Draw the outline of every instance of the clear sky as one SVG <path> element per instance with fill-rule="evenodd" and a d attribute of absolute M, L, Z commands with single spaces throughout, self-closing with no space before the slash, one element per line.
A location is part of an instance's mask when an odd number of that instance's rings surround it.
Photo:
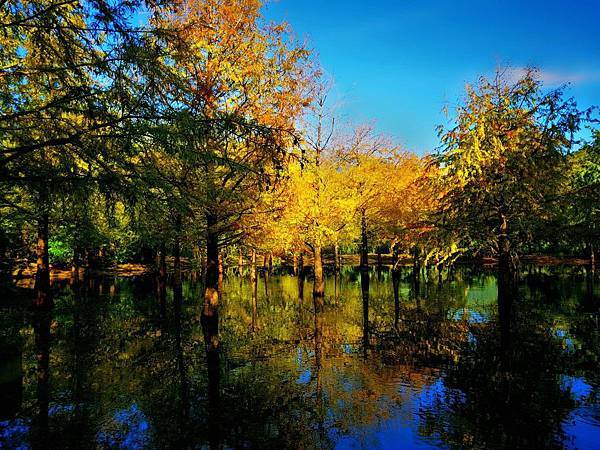
<path fill-rule="evenodd" d="M 466 83 L 473 81 L 481 74 L 491 74 L 499 64 L 512 66 L 515 70 L 530 65 L 538 67 L 547 86 L 551 87 L 570 82 L 568 94 L 575 97 L 582 108 L 600 104 L 600 0 L 290 0 L 274 0 L 266 5 L 265 14 L 268 20 L 289 21 L 298 39 L 308 39 L 311 48 L 317 52 L 322 66 L 335 83 L 334 95 L 339 101 L 339 111 L 346 119 L 356 122 L 374 121 L 377 129 L 390 135 L 406 148 L 422 153 L 437 146 L 436 126 L 447 121 L 442 111 L 446 104 L 450 109 L 460 100 Z"/>

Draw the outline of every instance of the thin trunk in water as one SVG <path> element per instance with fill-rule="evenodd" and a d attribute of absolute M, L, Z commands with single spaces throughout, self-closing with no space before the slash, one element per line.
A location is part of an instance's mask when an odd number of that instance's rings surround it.
<path fill-rule="evenodd" d="M 419 260 L 419 249 L 416 245 L 413 250 L 413 295 L 415 299 L 418 299 L 420 295 L 420 274 L 421 272 Z"/>
<path fill-rule="evenodd" d="M 164 319 L 166 316 L 166 302 L 167 280 L 166 252 L 166 246 L 164 242 L 161 242 L 160 248 L 159 263 L 159 300 L 161 316 Z"/>
<path fill-rule="evenodd" d="M 361 220 L 361 247 L 360 262 L 361 284 L 361 288 L 363 304 L 363 350 L 366 357 L 369 343 L 369 277 L 368 254 L 368 246 L 367 225 L 365 212 L 363 210 Z"/>
<path fill-rule="evenodd" d="M 315 334 L 314 338 L 315 342 L 316 358 L 317 370 L 320 370 L 321 365 L 321 361 L 323 341 L 323 334 L 322 317 L 324 309 L 324 282 L 322 258 L 322 249 L 320 245 L 315 245 L 314 250 L 314 275 L 313 298 L 314 309 L 315 329 Z"/>
<path fill-rule="evenodd" d="M 500 221 L 500 230 L 498 240 L 499 257 L 498 266 L 498 306 L 501 334 L 501 346 L 503 350 L 507 350 L 510 346 L 510 327 L 514 290 L 514 273 L 510 250 L 510 243 L 508 239 L 508 223 L 505 216 L 501 214 Z"/>
<path fill-rule="evenodd" d="M 303 253 L 300 253 L 298 260 L 298 275 L 297 273 L 298 281 L 298 297 L 301 302 L 304 298 L 304 289 L 305 275 L 304 260 Z"/>
<path fill-rule="evenodd" d="M 37 381 L 37 398 L 38 414 L 35 422 L 34 447 L 41 448 L 45 448 L 48 442 L 49 426 L 49 381 L 50 373 L 49 369 L 50 357 L 50 326 L 51 318 L 49 310 L 39 310 L 35 312 L 34 323 L 34 327 L 37 365 L 36 369 Z"/>
<path fill-rule="evenodd" d="M 252 300 L 252 332 L 256 331 L 257 325 L 257 279 L 256 256 L 256 251 L 252 249 L 250 272 L 250 280 L 252 295 Z"/>
<path fill-rule="evenodd" d="M 173 268 L 173 285 L 174 301 L 175 305 L 180 305 L 182 302 L 182 286 L 181 263 L 181 244 L 180 242 L 181 238 L 182 216 L 178 214 L 175 219 L 175 236 L 173 250 L 174 263 Z"/>
<path fill-rule="evenodd" d="M 207 224 L 207 229 L 206 250 L 207 258 L 206 277 L 204 299 L 201 315 L 201 322 L 208 359 L 214 358 L 218 359 L 219 345 L 218 331 L 219 293 L 218 258 L 219 254 L 218 241 L 218 235 L 216 230 L 217 218 L 214 214 L 207 214 L 206 218 Z"/>
<path fill-rule="evenodd" d="M 587 292 L 590 302 L 594 301 L 595 280 L 596 270 L 596 253 L 594 244 L 591 241 L 589 244 L 590 262 L 587 275 Z"/>
<path fill-rule="evenodd" d="M 325 291 L 322 256 L 322 247 L 319 245 L 315 245 L 314 250 L 314 260 L 313 264 L 314 272 L 313 297 L 316 301 L 323 302 Z"/>
<path fill-rule="evenodd" d="M 49 216 L 47 210 L 43 210 L 38 219 L 37 228 L 37 244 L 36 248 L 37 266 L 34 289 L 35 289 L 35 307 L 39 309 L 44 309 L 49 310 L 53 304 L 50 288 L 50 271 L 49 264 L 48 241 Z M 40 194 L 39 202 L 42 208 L 47 208 L 49 200 L 47 192 L 44 188 Z"/>
<path fill-rule="evenodd" d="M 393 251 L 393 256 L 392 277 L 394 296 L 394 326 L 397 330 L 399 324 L 400 304 L 399 292 L 400 278 L 400 271 L 399 250 L 395 247 Z"/>
<path fill-rule="evenodd" d="M 207 357 L 208 381 L 209 421 L 209 440 L 211 449 L 218 449 L 220 445 L 220 371 L 219 324 L 218 314 L 219 310 L 219 272 L 218 268 L 219 260 L 218 234 L 216 229 L 217 217 L 210 213 L 206 215 L 207 227 L 206 251 L 207 257 L 204 301 L 201 314 L 201 324 L 203 332 Z"/>

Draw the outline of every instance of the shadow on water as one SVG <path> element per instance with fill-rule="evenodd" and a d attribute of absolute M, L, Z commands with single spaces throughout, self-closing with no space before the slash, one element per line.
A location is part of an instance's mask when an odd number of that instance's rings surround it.
<path fill-rule="evenodd" d="M 468 448 L 592 448 L 600 439 L 600 299 L 585 271 L 552 268 L 524 269 L 508 315 L 498 305 L 496 279 L 491 271 L 464 267 L 449 273 L 417 276 L 410 270 L 357 271 L 345 267 L 326 278 L 325 299 L 316 303 L 304 293 L 311 291 L 311 274 L 298 268 L 296 276 L 271 273 L 268 265 L 262 277 L 251 269 L 245 278 L 224 274 L 218 328 L 203 331 L 199 319 L 204 289 L 198 277 L 189 277 L 175 290 L 166 277 L 83 279 L 53 286 L 55 305 L 51 312 L 33 313 L 27 305 L 33 294 L 27 289 L 3 288 L 0 312 L 0 448 L 170 448 L 404 448 L 435 447 Z M 206 352 L 206 332 L 219 345 L 217 352 Z"/>

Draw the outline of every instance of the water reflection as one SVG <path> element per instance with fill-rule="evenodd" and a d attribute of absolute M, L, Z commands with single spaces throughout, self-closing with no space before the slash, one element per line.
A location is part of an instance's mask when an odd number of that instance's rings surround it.
<path fill-rule="evenodd" d="M 36 447 L 81 447 L 330 448 L 467 447 L 488 448 L 593 447 L 600 439 L 600 344 L 597 297 L 590 298 L 589 277 L 584 271 L 557 269 L 525 270 L 508 320 L 504 320 L 497 302 L 495 277 L 490 272 L 466 268 L 444 275 L 441 284 L 437 272 L 425 278 L 407 270 L 354 271 L 346 268 L 326 279 L 326 298 L 310 301 L 303 296 L 312 278 L 299 261 L 296 275 L 269 275 L 268 261 L 263 276 L 257 276 L 255 257 L 244 279 L 224 274 L 218 327 L 199 325 L 203 286 L 191 277 L 173 289 L 162 276 L 133 279 L 83 279 L 57 286 L 53 311 L 33 313 L 20 301 L 8 301 L 0 311 L 2 330 L 0 370 L 0 448 Z M 23 299 L 29 292 L 10 289 L 10 298 Z"/>

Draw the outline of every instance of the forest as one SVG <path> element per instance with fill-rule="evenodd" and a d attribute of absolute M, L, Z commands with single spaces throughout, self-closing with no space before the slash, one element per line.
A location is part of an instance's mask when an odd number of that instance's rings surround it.
<path fill-rule="evenodd" d="M 514 80 L 505 68 L 468 86 L 460 105 L 449 114 L 449 123 L 438 128 L 439 146 L 422 156 L 400 147 L 372 126 L 341 123 L 327 103 L 328 83 L 312 50 L 294 39 L 289 25 L 263 22 L 260 2 L 209 0 L 161 4 L 121 2 L 8 2 L 2 9 L 2 132 L 0 169 L 1 201 L 0 252 L 4 276 L 19 275 L 34 261 L 36 304 L 43 308 L 53 304 L 49 291 L 49 267 L 72 268 L 74 273 L 131 262 L 154 264 L 165 276 L 167 259 L 177 284 L 182 261 L 206 274 L 205 306 L 217 305 L 219 269 L 277 262 L 312 267 L 315 297 L 322 296 L 323 261 L 336 268 L 345 254 L 360 254 L 360 267 L 368 268 L 370 252 L 395 267 L 406 263 L 442 273 L 458 261 L 494 258 L 501 276 L 512 277 L 522 257 L 533 254 L 583 258 L 594 272 L 599 234 L 600 131 L 594 130 L 594 109 L 581 110 L 562 88 L 546 90 L 533 67 Z M 577 139 L 582 128 L 593 130 L 587 142 Z"/>
<path fill-rule="evenodd" d="M 568 86 L 546 87 L 534 66 L 516 76 L 504 66 L 467 84 L 458 104 L 447 111 L 447 122 L 430 132 L 438 136 L 438 146 L 425 154 L 412 152 L 378 130 L 374 123 L 353 123 L 341 117 L 329 98 L 333 82 L 320 66 L 315 48 L 296 38 L 289 23 L 272 23 L 264 19 L 261 0 L 179 0 L 171 2 L 133 0 L 8 0 L 0 3 L 0 279 L 6 284 L 32 278 L 32 310 L 50 312 L 55 304 L 54 280 L 64 276 L 78 283 L 98 274 L 137 272 L 155 274 L 160 308 L 167 309 L 167 288 L 173 290 L 173 305 L 181 301 L 185 277 L 200 277 L 202 288 L 196 299 L 207 358 L 218 358 L 220 316 L 224 277 L 248 277 L 256 293 L 258 278 L 286 272 L 297 277 L 300 291 L 310 282 L 315 317 L 326 308 L 326 277 L 346 266 L 358 267 L 368 330 L 370 272 L 373 268 L 389 270 L 395 304 L 395 326 L 401 320 L 399 288 L 406 269 L 415 283 L 426 279 L 451 280 L 458 267 L 469 266 L 493 267 L 496 278 L 499 316 L 510 317 L 519 298 L 518 281 L 525 264 L 565 265 L 583 268 L 592 298 L 600 237 L 600 140 L 596 108 L 580 109 Z"/>

